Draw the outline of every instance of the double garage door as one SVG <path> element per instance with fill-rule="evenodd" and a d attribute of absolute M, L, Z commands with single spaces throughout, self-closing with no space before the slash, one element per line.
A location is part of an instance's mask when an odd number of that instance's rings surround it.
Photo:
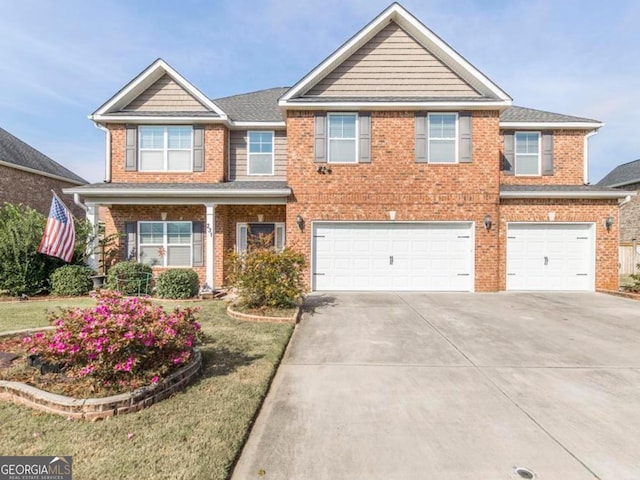
<path fill-rule="evenodd" d="M 313 226 L 313 256 L 312 265 L 313 289 L 320 291 L 334 290 L 365 291 L 474 291 L 474 230 L 472 222 L 375 223 L 357 222 L 316 222 Z M 594 224 L 559 224 L 513 223 L 507 226 L 506 290 L 593 290 L 595 272 Z"/>
<path fill-rule="evenodd" d="M 473 263 L 474 253 L 473 226 L 471 222 L 454 223 L 313 223 L 313 290 L 392 291 L 472 291 L 474 286 Z"/>

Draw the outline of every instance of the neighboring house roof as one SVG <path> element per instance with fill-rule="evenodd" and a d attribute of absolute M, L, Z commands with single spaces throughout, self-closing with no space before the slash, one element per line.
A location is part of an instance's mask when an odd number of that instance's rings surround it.
<path fill-rule="evenodd" d="M 230 119 L 236 122 L 283 122 L 284 118 L 282 112 L 278 106 L 278 100 L 290 87 L 277 87 L 258 91 L 215 99 L 212 101 L 217 105 L 228 115 Z"/>
<path fill-rule="evenodd" d="M 635 193 L 617 189 L 595 185 L 500 185 L 500 197 L 503 198 L 622 198 Z"/>
<path fill-rule="evenodd" d="M 58 179 L 64 180 L 81 185 L 88 183 L 84 179 L 77 175 L 47 156 L 11 134 L 0 127 L 0 163 L 9 166 Z"/>
<path fill-rule="evenodd" d="M 618 187 L 640 182 L 640 159 L 617 166 L 603 178 L 598 184 L 599 186 Z"/>

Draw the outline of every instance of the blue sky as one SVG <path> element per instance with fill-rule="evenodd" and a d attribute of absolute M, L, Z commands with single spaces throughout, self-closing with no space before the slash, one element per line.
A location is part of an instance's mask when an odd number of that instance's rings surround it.
<path fill-rule="evenodd" d="M 149 1 L 23 0 L 4 4 L 0 18 L 0 126 L 92 182 L 102 181 L 104 166 L 104 136 L 86 117 L 159 56 L 163 58 L 210 98 L 293 84 L 390 4 L 390 0 L 159 0 Z M 636 28 L 640 14 L 640 2 L 612 0 L 405 0 L 400 3 L 514 98 L 515 105 L 598 119 L 607 124 L 591 140 L 591 183 L 595 183 L 616 165 L 640 158 L 640 29 Z"/>

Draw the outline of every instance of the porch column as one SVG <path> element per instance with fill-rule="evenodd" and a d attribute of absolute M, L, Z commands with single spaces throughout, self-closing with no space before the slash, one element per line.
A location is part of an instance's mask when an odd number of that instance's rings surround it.
<path fill-rule="evenodd" d="M 88 243 L 87 248 L 89 252 L 89 256 L 87 260 L 87 265 L 95 271 L 98 271 L 98 254 L 97 250 L 98 246 L 98 233 L 99 223 L 98 215 L 99 205 L 92 203 L 86 203 L 87 210 L 86 211 L 86 218 L 92 226 L 92 230 L 90 240 Z"/>
<path fill-rule="evenodd" d="M 206 283 L 210 288 L 215 289 L 214 277 L 214 268 L 215 260 L 214 256 L 215 248 L 214 243 L 215 221 L 215 211 L 216 205 L 212 203 L 205 204 L 206 210 L 206 223 L 205 227 L 206 241 L 205 263 Z"/>

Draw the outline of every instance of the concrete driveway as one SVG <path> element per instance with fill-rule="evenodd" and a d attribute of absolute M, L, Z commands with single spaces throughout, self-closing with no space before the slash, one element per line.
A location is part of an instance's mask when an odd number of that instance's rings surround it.
<path fill-rule="evenodd" d="M 515 472 L 519 466 L 541 479 L 582 479 L 623 480 L 640 478 L 640 302 L 599 294 L 554 294 L 522 293 L 476 294 L 340 294 L 312 295 L 311 308 L 300 323 L 233 475 L 234 479 L 340 480 L 375 479 L 483 480 L 532 478 Z"/>

